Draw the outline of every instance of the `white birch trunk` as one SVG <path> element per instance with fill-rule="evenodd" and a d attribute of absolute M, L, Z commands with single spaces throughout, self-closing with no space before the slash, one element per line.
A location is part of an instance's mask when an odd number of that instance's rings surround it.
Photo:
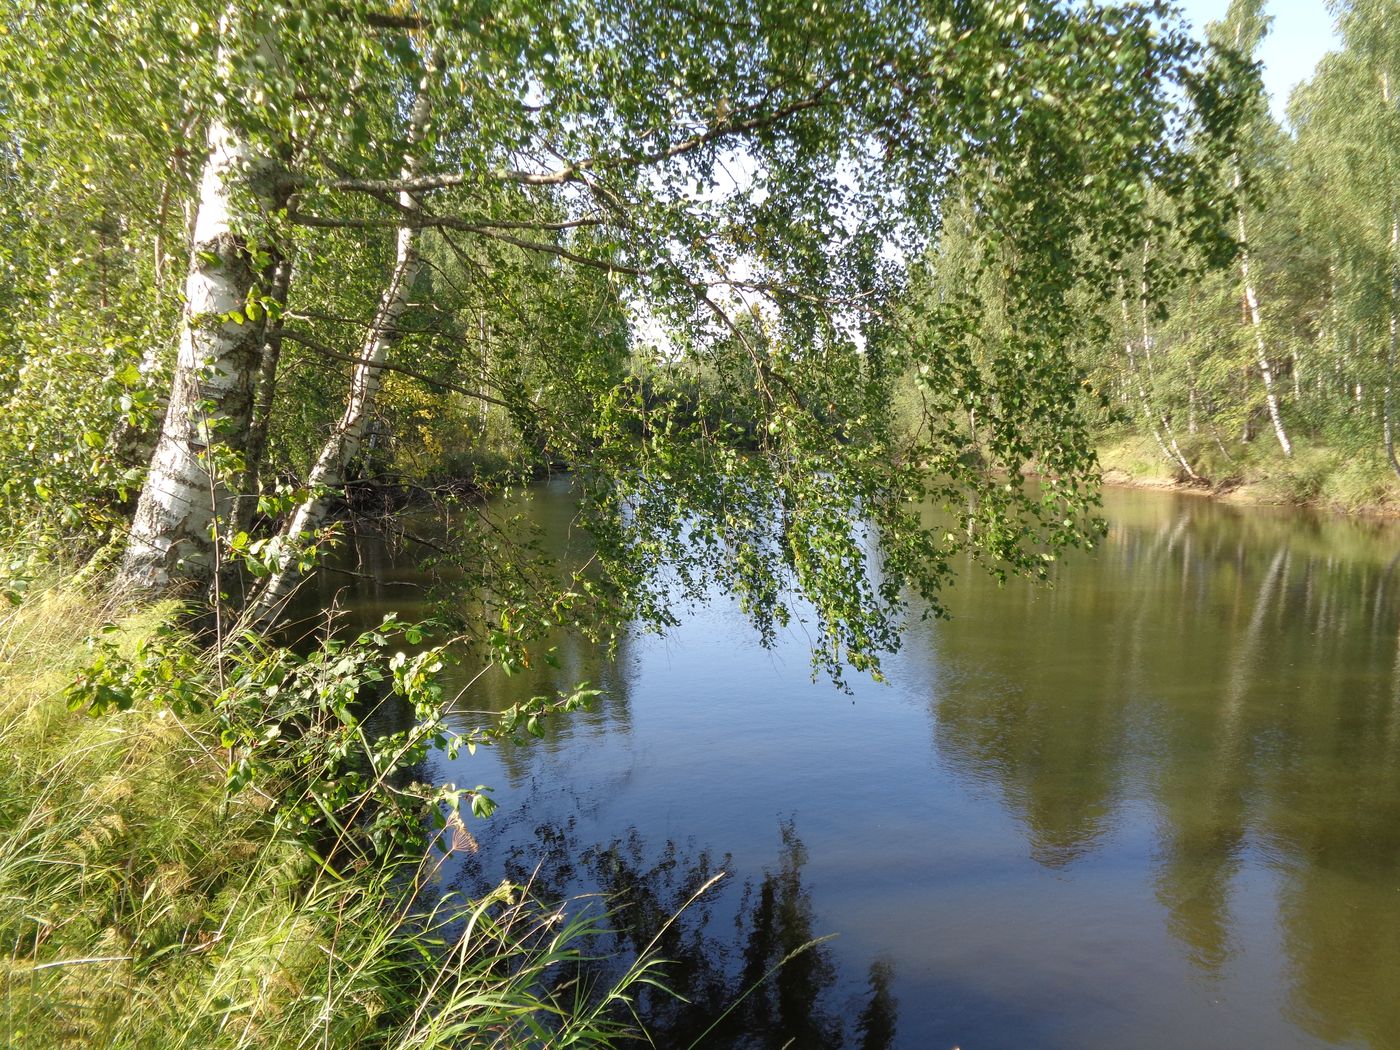
<path fill-rule="evenodd" d="M 1197 411 L 1198 396 L 1195 371 L 1188 363 L 1187 373 L 1188 377 L 1188 420 L 1187 427 L 1189 435 L 1194 435 L 1198 432 Z"/>
<path fill-rule="evenodd" d="M 1147 364 L 1148 382 L 1155 387 L 1156 383 L 1152 349 L 1153 341 L 1148 322 L 1148 289 L 1146 275 L 1147 257 L 1149 246 L 1144 247 L 1144 274 L 1140 287 L 1141 343 L 1144 358 Z M 1174 430 L 1166 413 L 1159 410 L 1158 415 L 1167 441 L 1175 458 L 1192 481 L 1202 480 L 1192 467 L 1182 451 L 1174 435 Z"/>
<path fill-rule="evenodd" d="M 1286 457 L 1292 457 L 1292 445 L 1284 426 L 1275 389 L 1273 372 L 1268 359 L 1260 305 L 1250 274 L 1249 252 L 1247 247 L 1246 226 L 1243 208 L 1239 207 L 1237 214 L 1239 238 L 1241 243 L 1240 268 L 1246 306 L 1251 327 L 1254 337 L 1262 381 L 1265 389 L 1267 407 L 1277 439 Z M 1241 177 L 1237 169 L 1233 180 L 1234 189 L 1238 192 L 1241 182 Z"/>
<path fill-rule="evenodd" d="M 1400 319 L 1397 315 L 1397 301 L 1400 297 L 1400 215 L 1392 199 L 1390 213 L 1391 225 L 1389 247 L 1390 286 L 1388 304 L 1388 339 L 1382 403 L 1384 446 L 1388 461 L 1395 473 L 1400 477 L 1400 461 L 1397 457 L 1395 446 L 1393 419 L 1393 393 L 1394 371 L 1397 353 L 1397 343 L 1400 339 Z M 1390 106 L 1390 90 L 1388 73 L 1382 72 L 1381 77 L 1382 100 L 1385 106 Z"/>
<path fill-rule="evenodd" d="M 296 586 L 299 550 L 309 536 L 323 524 L 329 510 L 331 493 L 344 482 L 346 468 L 359 450 L 364 439 L 389 353 L 398 336 L 398 322 L 409 304 L 410 293 L 420 268 L 419 242 L 421 226 L 413 220 L 422 212 L 420 202 L 407 191 L 399 193 L 400 213 L 409 220 L 397 228 L 395 263 L 352 374 L 349 398 L 340 421 L 324 445 L 307 480 L 308 494 L 279 534 L 275 569 L 248 611 L 253 623 L 263 625 L 277 616 Z M 428 119 L 429 104 L 425 84 L 413 106 L 408 137 L 409 151 L 404 161 L 402 179 L 409 182 L 417 173 L 416 151 Z"/>
<path fill-rule="evenodd" d="M 120 584 L 158 594 L 184 583 L 205 584 L 212 578 L 217 558 L 213 533 L 217 518 L 228 511 L 229 492 L 211 472 L 208 454 L 226 448 L 241 453 L 251 416 L 254 380 L 264 329 L 263 321 L 217 321 L 217 317 L 244 310 L 255 280 L 233 202 L 235 184 L 244 176 L 249 159 L 245 145 L 221 120 L 213 120 L 208 131 L 208 150 L 200 187 L 185 290 L 186 302 L 171 396 L 131 528 Z"/>
<path fill-rule="evenodd" d="M 1167 418 L 1155 410 L 1137 364 L 1131 337 L 1125 336 L 1124 346 L 1129 366 L 1128 370 L 1134 381 L 1141 407 L 1155 441 L 1167 461 L 1179 464 L 1188 477 L 1195 481 L 1201 480 L 1179 447 Z M 1130 326 L 1129 312 L 1126 299 L 1120 299 L 1125 329 Z M 1146 340 L 1146 318 L 1144 313 L 1143 324 L 1144 340 Z M 1144 345 L 1144 354 L 1148 353 Z"/>
<path fill-rule="evenodd" d="M 1397 310 L 1397 302 L 1400 298 L 1400 216 L 1392 211 L 1390 250 L 1390 283 L 1388 305 L 1388 341 L 1382 402 L 1384 446 L 1388 460 L 1394 472 L 1400 477 L 1400 462 L 1397 458 L 1395 446 L 1393 418 L 1393 394 L 1394 372 L 1397 354 L 1397 345 L 1400 340 L 1400 317 Z"/>

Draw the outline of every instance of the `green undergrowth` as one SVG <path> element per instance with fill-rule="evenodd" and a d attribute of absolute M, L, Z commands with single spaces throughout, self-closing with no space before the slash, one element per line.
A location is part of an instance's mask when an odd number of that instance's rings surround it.
<path fill-rule="evenodd" d="M 36 591 L 0 617 L 0 1045 L 9 1048 L 94 1047 L 490 1047 L 611 1045 L 627 1033 L 625 999 L 631 983 L 654 980 L 650 960 L 636 965 L 611 989 L 586 989 L 561 979 L 580 958 L 591 924 L 534 901 L 526 887 L 504 885 L 483 900 L 463 900 L 442 893 L 436 877 L 443 855 L 436 847 L 377 849 L 366 840 L 364 806 L 384 779 L 311 760 L 327 740 L 343 756 L 346 741 L 368 740 L 363 729 L 302 718 L 295 745 L 279 742 L 273 724 L 286 735 L 291 716 L 240 725 L 227 709 L 289 691 L 309 673 L 277 652 L 225 667 L 224 692 L 207 655 L 171 624 L 171 605 L 122 616 L 97 593 L 71 585 Z M 374 681 L 374 660 L 339 655 L 315 668 L 321 696 L 338 705 L 334 675 Z M 253 762 L 238 758 L 250 734 L 263 738 L 268 756 Z M 338 796 L 324 785 L 337 771 L 356 789 Z"/>
<path fill-rule="evenodd" d="M 1270 435 L 1262 435 L 1248 445 L 1237 445 L 1227 452 L 1206 436 L 1178 437 L 1181 449 L 1200 480 L 1193 482 L 1178 464 L 1168 461 L 1150 435 L 1105 434 L 1098 450 L 1099 463 L 1108 481 L 1148 487 L 1190 485 L 1239 502 L 1317 507 L 1356 513 L 1400 514 L 1400 482 L 1379 450 L 1350 451 L 1316 444 L 1304 439 L 1295 440 L 1293 456 L 1286 459 Z"/>

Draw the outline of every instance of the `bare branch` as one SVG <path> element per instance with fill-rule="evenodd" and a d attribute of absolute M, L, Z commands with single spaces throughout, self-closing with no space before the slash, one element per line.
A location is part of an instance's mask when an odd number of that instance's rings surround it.
<path fill-rule="evenodd" d="M 298 211 L 288 213 L 288 220 L 295 224 L 315 228 L 396 229 L 406 226 L 428 228 L 449 223 L 455 228 L 475 232 L 498 229 L 511 229 L 557 231 L 604 225 L 604 219 L 591 217 L 559 221 L 537 220 L 471 219 L 455 217 L 442 219 L 431 217 L 403 218 L 358 218 L 321 216 Z"/>

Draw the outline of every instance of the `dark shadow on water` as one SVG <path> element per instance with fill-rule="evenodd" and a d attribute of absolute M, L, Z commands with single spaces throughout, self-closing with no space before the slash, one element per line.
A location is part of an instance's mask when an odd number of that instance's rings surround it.
<path fill-rule="evenodd" d="M 893 963 L 882 958 L 870 963 L 862 991 L 841 973 L 817 925 L 810 891 L 802 879 L 808 853 L 791 820 L 779 824 L 781 845 L 775 865 L 740 883 L 728 879 L 684 907 L 731 859 L 669 839 L 656 848 L 634 827 L 623 837 L 587 845 L 578 842 L 573 824 L 537 826 L 533 843 L 514 847 L 490 867 L 519 882 L 530 882 L 537 897 L 556 901 L 585 891 L 600 894 L 610 911 L 609 931 L 598 935 L 590 953 L 600 958 L 563 977 L 597 987 L 650 947 L 665 963 L 662 980 L 669 991 L 643 987 L 636 1001 L 637 1013 L 657 1046 L 683 1048 L 692 1045 L 767 1050 L 789 1047 L 816 1050 L 888 1050 L 895 1045 L 898 1005 L 892 991 Z M 473 891 L 485 888 L 484 865 L 469 860 L 458 881 Z"/>

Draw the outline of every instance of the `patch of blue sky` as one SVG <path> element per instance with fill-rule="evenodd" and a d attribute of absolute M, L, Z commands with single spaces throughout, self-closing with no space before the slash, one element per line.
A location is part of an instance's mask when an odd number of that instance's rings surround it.
<path fill-rule="evenodd" d="M 1269 33 L 1261 45 L 1259 57 L 1263 65 L 1262 76 L 1275 119 L 1285 121 L 1289 96 L 1298 84 L 1311 78 L 1318 62 L 1324 54 L 1340 45 L 1333 19 L 1326 0 L 1270 0 L 1264 10 L 1273 19 Z M 1179 0 L 1179 6 L 1198 34 L 1203 37 L 1207 23 L 1224 19 L 1230 0 Z"/>

